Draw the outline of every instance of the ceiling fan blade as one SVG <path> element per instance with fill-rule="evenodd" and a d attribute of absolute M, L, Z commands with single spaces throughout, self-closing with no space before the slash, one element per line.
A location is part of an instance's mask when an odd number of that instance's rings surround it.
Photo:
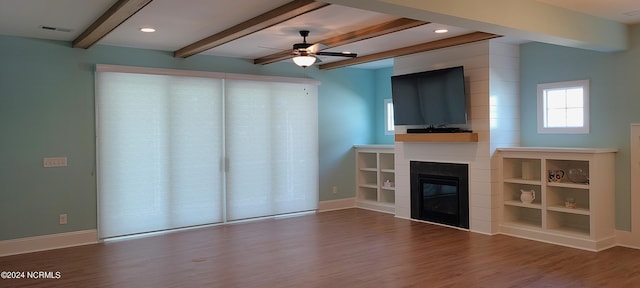
<path fill-rule="evenodd" d="M 307 52 L 308 51 L 315 54 L 322 50 L 327 48 L 327 46 L 323 44 L 319 43 L 315 43 L 307 48 Z"/>
<path fill-rule="evenodd" d="M 341 52 L 329 52 L 321 51 L 314 54 L 317 54 L 315 55 L 329 56 L 344 57 L 348 57 L 352 58 L 357 57 L 357 53 Z"/>
<path fill-rule="evenodd" d="M 317 48 L 319 48 L 317 43 L 312 45 L 307 48 L 307 51 L 311 53 L 317 53 L 319 49 Z"/>

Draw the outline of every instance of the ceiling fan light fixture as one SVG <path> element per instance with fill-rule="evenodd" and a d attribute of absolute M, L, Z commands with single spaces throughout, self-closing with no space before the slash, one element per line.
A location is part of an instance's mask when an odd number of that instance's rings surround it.
<path fill-rule="evenodd" d="M 305 68 L 312 65 L 316 62 L 316 57 L 306 55 L 308 56 L 296 56 L 292 58 L 293 62 L 297 65 L 301 67 Z"/>

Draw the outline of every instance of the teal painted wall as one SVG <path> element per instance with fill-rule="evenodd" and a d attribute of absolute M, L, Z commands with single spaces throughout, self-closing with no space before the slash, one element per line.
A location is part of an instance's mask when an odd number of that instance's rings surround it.
<path fill-rule="evenodd" d="M 373 72 L 368 70 L 354 69 L 340 69 L 335 71 L 331 70 L 324 78 L 319 92 L 319 131 L 320 163 L 320 187 L 319 200 L 324 201 L 355 197 L 355 157 L 352 145 L 366 143 L 372 143 L 374 127 L 371 118 L 374 103 L 373 94 Z M 334 185 L 337 189 L 337 193 L 331 193 Z"/>
<path fill-rule="evenodd" d="M 375 111 L 373 120 L 375 124 L 375 144 L 394 144 L 394 135 L 385 135 L 385 129 L 384 100 L 392 97 L 391 92 L 391 81 L 390 79 L 393 74 L 393 67 L 383 68 L 375 70 Z"/>
<path fill-rule="evenodd" d="M 87 50 L 71 48 L 67 42 L 0 36 L 0 154 L 0 240 L 13 239 L 96 228 L 97 200 L 95 169 L 94 82 L 95 64 L 109 64 L 250 74 L 313 78 L 323 82 L 319 87 L 319 165 L 320 175 L 319 200 L 355 197 L 353 144 L 373 143 L 374 124 L 371 120 L 374 106 L 374 71 L 346 68 L 322 71 L 314 67 L 302 69 L 291 63 L 278 63 L 270 65 L 253 65 L 250 60 L 199 55 L 185 59 L 175 59 L 170 52 L 103 46 L 96 46 Z M 42 168 L 42 158 L 68 156 L 68 168 Z M 66 225 L 58 225 L 58 216 L 67 212 L 70 222 Z M 331 193 L 332 186 L 338 186 L 338 193 Z"/>
<path fill-rule="evenodd" d="M 520 79 L 521 103 L 521 142 L 523 146 L 580 147 L 610 147 L 619 149 L 616 158 L 616 225 L 618 230 L 630 230 L 631 225 L 630 188 L 630 123 L 640 123 L 640 78 L 640 24 L 630 28 L 631 48 L 625 52 L 613 53 L 603 53 L 538 43 L 523 44 L 520 51 L 521 69 Z M 590 134 L 537 134 L 536 119 L 536 88 L 538 83 L 590 79 Z"/>

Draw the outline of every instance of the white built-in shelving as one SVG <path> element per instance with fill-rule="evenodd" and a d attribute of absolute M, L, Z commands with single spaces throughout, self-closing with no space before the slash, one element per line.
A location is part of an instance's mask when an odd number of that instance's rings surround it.
<path fill-rule="evenodd" d="M 359 145 L 355 147 L 356 169 L 356 205 L 362 208 L 390 213 L 395 213 L 395 190 L 394 147 L 391 145 Z"/>
<path fill-rule="evenodd" d="M 615 245 L 614 201 L 615 195 L 615 149 L 557 148 L 498 148 L 499 155 L 502 205 L 500 231 L 504 234 L 595 251 L 603 250 Z M 521 190 L 535 191 L 535 198 L 531 203 L 521 202 Z M 551 180 L 550 171 L 565 175 Z"/>

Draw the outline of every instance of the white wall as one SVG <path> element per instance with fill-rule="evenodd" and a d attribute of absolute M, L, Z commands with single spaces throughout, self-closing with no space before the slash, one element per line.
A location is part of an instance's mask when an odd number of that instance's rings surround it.
<path fill-rule="evenodd" d="M 496 147 L 514 146 L 518 145 L 519 110 L 517 101 L 518 61 L 518 46 L 496 42 L 490 40 L 395 58 L 395 75 L 397 75 L 456 66 L 464 66 L 469 99 L 468 128 L 479 134 L 479 141 L 475 143 L 411 143 L 395 142 L 396 204 L 396 217 L 410 218 L 410 191 L 409 160 L 469 164 L 470 227 L 471 231 L 489 234 L 497 233 L 500 209 L 498 190 L 492 189 L 497 181 L 497 172 L 492 167 L 491 159 Z M 404 133 L 406 127 L 396 126 L 396 133 Z"/>
<path fill-rule="evenodd" d="M 500 41 L 500 39 L 495 39 L 490 41 L 489 61 L 490 65 L 489 109 L 490 143 L 490 148 L 489 152 L 492 160 L 491 177 L 492 188 L 491 199 L 491 234 L 498 233 L 498 227 L 501 217 L 502 207 L 501 202 L 502 200 L 500 190 L 498 186 L 498 167 L 497 158 L 495 154 L 496 148 L 503 147 L 513 147 L 520 146 L 520 121 L 519 70 L 519 46 L 514 44 L 508 44 Z"/>

